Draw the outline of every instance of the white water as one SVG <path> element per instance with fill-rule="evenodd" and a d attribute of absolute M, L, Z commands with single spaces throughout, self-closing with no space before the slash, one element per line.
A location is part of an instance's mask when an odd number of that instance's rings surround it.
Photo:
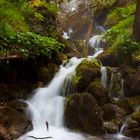
<path fill-rule="evenodd" d="M 100 47 L 100 45 L 103 35 L 97 35 L 93 36 L 91 39 L 90 37 L 89 44 L 90 47 L 95 49 L 95 53 L 103 49 Z"/>
<path fill-rule="evenodd" d="M 88 0 L 68 0 L 70 1 L 66 0 L 62 3 L 61 4 L 60 6 L 61 8 L 64 12 L 72 12 L 78 9 L 78 7 L 80 4 L 84 4 L 88 2 Z"/>
<path fill-rule="evenodd" d="M 106 67 L 102 66 L 101 69 L 102 76 L 101 77 L 101 82 L 102 86 L 106 88 L 107 86 L 107 71 Z"/>
<path fill-rule="evenodd" d="M 28 105 L 27 111 L 28 117 L 29 115 L 33 125 L 33 130 L 24 135 L 17 139 L 20 140 L 31 140 L 33 139 L 28 136 L 40 137 L 38 138 L 47 137 L 51 136 L 53 139 L 58 140 L 82 140 L 85 138 L 80 134 L 78 134 L 70 132 L 65 128 L 64 127 L 63 121 L 64 105 L 65 98 L 61 96 L 60 95 L 62 89 L 64 85 L 64 82 L 66 78 L 67 77 L 75 72 L 75 69 L 80 62 L 86 58 L 77 59 L 79 58 L 73 57 L 66 66 L 61 66 L 60 71 L 56 74 L 54 78 L 48 86 L 48 87 L 43 88 L 39 88 L 37 89 L 35 94 L 32 98 L 27 101 L 26 101 Z M 47 131 L 46 122 L 46 120 L 49 124 L 49 131 Z M 97 56 L 101 51 L 91 57 L 93 58 Z"/>

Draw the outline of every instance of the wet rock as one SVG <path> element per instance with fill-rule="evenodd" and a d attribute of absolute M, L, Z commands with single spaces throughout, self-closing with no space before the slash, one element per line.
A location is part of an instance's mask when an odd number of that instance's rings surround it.
<path fill-rule="evenodd" d="M 135 108 L 139 107 L 140 103 L 140 96 L 135 96 L 137 97 L 132 97 L 127 99 L 129 104 L 129 107 L 130 105 L 132 109 L 135 110 Z"/>
<path fill-rule="evenodd" d="M 119 66 L 119 63 L 116 57 L 114 56 L 112 52 L 108 51 L 104 51 L 104 52 L 100 54 L 100 55 L 96 58 L 100 60 L 103 66 L 117 67 Z"/>
<path fill-rule="evenodd" d="M 140 136 L 140 109 L 137 109 L 130 117 L 127 121 L 126 124 L 127 127 L 126 128 L 124 131 L 124 135 L 135 138 L 138 138 L 139 140 Z"/>
<path fill-rule="evenodd" d="M 121 72 L 123 78 L 127 77 L 128 75 L 135 74 L 136 70 L 136 68 L 134 67 L 132 67 L 128 65 L 123 64 L 125 65 L 122 65 L 120 66 Z"/>
<path fill-rule="evenodd" d="M 121 98 L 123 99 L 119 99 L 116 103 L 116 105 L 118 105 L 121 109 L 122 107 L 125 113 L 126 115 L 127 113 L 127 115 L 132 113 L 133 112 L 133 108 L 131 104 L 130 106 L 129 99 L 125 98 Z"/>
<path fill-rule="evenodd" d="M 77 66 L 76 71 L 76 75 L 79 80 L 78 80 L 77 84 L 77 88 L 78 92 L 84 91 L 87 87 L 93 80 L 101 78 L 101 72 L 100 70 L 101 66 L 100 62 L 95 59 L 91 60 L 85 60 L 83 61 Z"/>
<path fill-rule="evenodd" d="M 45 83 L 51 80 L 56 72 L 57 70 L 57 66 L 53 63 L 49 63 L 46 67 L 44 66 L 40 67 L 40 69 L 38 71 L 38 80 L 44 82 Z"/>
<path fill-rule="evenodd" d="M 12 108 L 8 107 L 1 107 L 0 110 L 0 135 L 3 140 L 12 140 L 18 137 L 28 131 L 32 129 L 31 123 L 24 114 L 19 112 Z"/>
<path fill-rule="evenodd" d="M 104 88 L 99 81 L 95 81 L 95 82 L 90 83 L 88 87 L 87 88 L 87 92 L 93 95 L 93 98 L 94 96 L 97 101 L 99 105 L 103 105 L 103 104 L 107 103 L 108 99 L 108 94 L 107 89 Z"/>
<path fill-rule="evenodd" d="M 119 129 L 120 122 L 118 120 L 114 119 L 113 120 L 105 122 L 104 125 L 106 129 L 106 132 L 110 134 L 117 133 Z"/>
<path fill-rule="evenodd" d="M 139 87 L 140 83 L 140 69 L 137 69 L 136 73 L 134 74 L 129 74 L 124 80 L 124 90 L 126 97 L 130 97 L 139 96 L 140 94 L 140 85 Z"/>
<path fill-rule="evenodd" d="M 110 103 L 108 103 L 104 105 L 103 108 L 103 119 L 107 121 L 114 119 L 116 119 L 117 107 L 117 106 Z"/>
<path fill-rule="evenodd" d="M 76 129 L 82 131 L 86 133 L 89 133 L 95 135 L 100 134 L 104 134 L 104 128 L 102 118 L 102 113 L 101 109 L 98 105 L 94 97 L 91 95 L 87 93 L 82 93 L 84 94 L 77 94 L 73 95 L 68 98 L 67 99 L 65 106 L 65 122 L 68 127 L 72 129 Z"/>

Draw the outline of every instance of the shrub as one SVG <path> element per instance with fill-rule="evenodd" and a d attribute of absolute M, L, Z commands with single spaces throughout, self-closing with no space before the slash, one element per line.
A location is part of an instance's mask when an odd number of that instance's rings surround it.
<path fill-rule="evenodd" d="M 53 52 L 55 52 L 62 51 L 62 50 L 64 47 L 64 45 L 55 40 L 55 39 L 39 35 L 36 34 L 32 32 L 29 32 L 25 33 L 18 33 L 15 35 L 8 38 L 0 36 L 2 41 L 0 43 L 1 50 L 4 52 L 8 51 L 11 54 L 15 54 L 19 55 L 23 57 L 31 57 L 33 58 L 39 56 L 46 56 L 50 58 Z M 5 55 L 4 53 L 3 55 Z"/>

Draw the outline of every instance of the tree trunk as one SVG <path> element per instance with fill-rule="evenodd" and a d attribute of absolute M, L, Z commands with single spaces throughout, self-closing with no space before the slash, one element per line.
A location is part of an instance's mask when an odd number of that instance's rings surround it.
<path fill-rule="evenodd" d="M 137 3 L 136 10 L 134 23 L 133 34 L 134 39 L 138 42 L 140 42 L 140 0 L 137 0 Z"/>

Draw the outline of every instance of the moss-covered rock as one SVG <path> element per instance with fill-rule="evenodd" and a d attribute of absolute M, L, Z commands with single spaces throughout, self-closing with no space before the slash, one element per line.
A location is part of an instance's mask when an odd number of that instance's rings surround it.
<path fill-rule="evenodd" d="M 116 103 L 116 105 L 117 105 L 124 110 L 125 114 L 127 115 L 132 113 L 133 112 L 133 108 L 131 104 L 129 103 L 129 99 L 125 98 L 121 98 L 123 99 L 119 99 Z"/>
<path fill-rule="evenodd" d="M 51 80 L 56 72 L 57 70 L 57 65 L 53 63 L 49 63 L 47 66 L 43 66 L 39 68 L 38 73 L 38 80 L 43 82 L 47 82 Z"/>
<path fill-rule="evenodd" d="M 123 82 L 121 74 L 118 68 L 113 68 L 111 77 L 110 90 L 110 96 L 114 97 L 119 98 L 124 96 L 123 89 Z"/>
<path fill-rule="evenodd" d="M 120 124 L 122 123 L 116 119 L 113 119 L 113 120 L 105 122 L 104 125 L 106 129 L 106 132 L 110 134 L 117 133 L 119 129 Z"/>
<path fill-rule="evenodd" d="M 134 137 L 132 138 L 140 139 L 140 126 L 139 128 L 135 128 L 131 129 L 125 131 L 124 134 L 125 135 L 129 137 Z"/>
<path fill-rule="evenodd" d="M 77 66 L 76 71 L 76 76 L 79 77 L 80 77 L 78 82 L 77 83 L 77 88 L 78 92 L 84 91 L 89 84 L 90 83 L 94 80 L 97 79 L 101 78 L 101 72 L 100 70 L 101 66 L 100 62 L 95 59 L 91 60 L 84 60 Z"/>
<path fill-rule="evenodd" d="M 117 107 L 117 106 L 110 103 L 106 104 L 103 106 L 103 118 L 105 121 L 109 121 L 113 119 L 116 119 Z"/>
<path fill-rule="evenodd" d="M 87 93 L 82 93 L 84 94 L 77 94 L 73 95 L 68 98 L 67 98 L 65 106 L 65 122 L 68 127 L 72 129 L 76 129 L 81 131 L 95 135 L 98 134 L 104 134 L 104 128 L 102 118 L 102 112 L 95 99 L 93 96 Z"/>
<path fill-rule="evenodd" d="M 119 66 L 119 62 L 113 53 L 112 49 L 110 48 L 106 48 L 103 53 L 102 53 L 96 58 L 100 60 L 103 65 L 104 66 L 117 67 Z"/>
<path fill-rule="evenodd" d="M 133 113 L 131 117 L 132 117 L 132 119 L 139 122 L 140 124 L 140 108 L 139 110 Z"/>
<path fill-rule="evenodd" d="M 137 97 L 132 97 L 127 99 L 129 104 L 129 106 L 132 106 L 130 107 L 134 109 L 138 107 L 139 107 L 140 103 L 140 96 L 135 96 Z"/>
<path fill-rule="evenodd" d="M 136 72 L 136 68 L 129 65 L 124 64 L 120 66 L 122 77 L 124 78 L 131 74 L 135 74 Z"/>
<path fill-rule="evenodd" d="M 108 94 L 107 89 L 104 88 L 99 81 L 94 81 L 96 82 L 91 82 L 87 88 L 87 92 L 93 95 L 93 98 L 94 96 L 97 101 L 99 105 L 103 105 L 103 104 L 107 103 L 108 99 Z"/>
<path fill-rule="evenodd" d="M 140 69 L 138 68 L 136 72 L 128 75 L 128 76 L 125 77 L 124 82 L 124 91 L 126 96 L 129 97 L 140 96 L 140 85 L 139 87 L 140 83 Z"/>
<path fill-rule="evenodd" d="M 140 136 L 140 109 L 139 109 L 135 111 L 130 117 L 127 121 L 126 126 L 127 124 L 127 127 L 125 131 L 124 132 L 125 135 L 131 137 L 138 138 L 139 140 Z"/>

